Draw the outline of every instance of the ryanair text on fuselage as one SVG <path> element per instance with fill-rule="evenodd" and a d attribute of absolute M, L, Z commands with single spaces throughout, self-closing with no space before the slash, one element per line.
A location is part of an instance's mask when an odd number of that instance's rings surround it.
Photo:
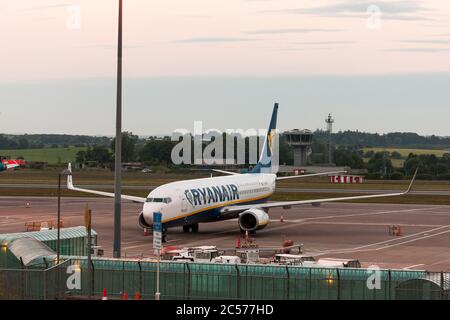
<path fill-rule="evenodd" d="M 185 190 L 185 194 L 187 199 L 193 207 L 194 206 L 212 204 L 220 202 L 238 200 L 240 199 L 238 187 L 234 184 L 229 184 L 227 185 L 215 186 L 195 189 L 191 189 Z"/>

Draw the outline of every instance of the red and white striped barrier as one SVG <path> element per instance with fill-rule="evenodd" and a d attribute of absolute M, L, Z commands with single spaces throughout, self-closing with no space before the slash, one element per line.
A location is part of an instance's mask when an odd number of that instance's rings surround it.
<path fill-rule="evenodd" d="M 331 176 L 330 178 L 330 182 L 333 183 L 352 184 L 364 183 L 364 178 L 363 176 L 359 176 L 342 175 L 338 176 Z"/>

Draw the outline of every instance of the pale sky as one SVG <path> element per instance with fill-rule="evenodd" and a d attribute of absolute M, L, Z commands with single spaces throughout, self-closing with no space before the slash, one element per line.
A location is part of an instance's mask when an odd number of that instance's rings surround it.
<path fill-rule="evenodd" d="M 405 131 L 450 136 L 447 119 L 450 114 L 450 0 L 209 0 L 124 0 L 124 129 L 143 135 L 168 133 L 177 128 L 192 128 L 193 120 L 204 120 L 207 128 L 236 128 L 265 127 L 274 101 L 280 101 L 280 128 L 324 128 L 324 119 L 330 111 L 336 116 L 336 128 L 376 132 Z M 117 21 L 117 1 L 107 0 L 0 0 L 0 42 L 0 133 L 53 133 L 112 134 L 114 130 Z"/>

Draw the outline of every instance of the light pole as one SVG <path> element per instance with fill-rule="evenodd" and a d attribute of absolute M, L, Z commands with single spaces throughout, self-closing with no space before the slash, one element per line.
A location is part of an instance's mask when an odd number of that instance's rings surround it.
<path fill-rule="evenodd" d="M 114 211 L 114 235 L 113 254 L 115 258 L 121 258 L 121 163 L 122 141 L 122 4 L 123 0 L 119 0 L 118 36 L 118 44 L 117 79 L 116 113 L 116 130 L 115 153 L 115 188 Z"/>
<path fill-rule="evenodd" d="M 64 176 L 64 177 L 69 176 L 72 174 L 70 170 L 66 169 L 65 169 L 59 173 L 58 178 L 58 199 L 57 220 L 57 264 L 59 264 L 60 260 L 60 235 L 61 215 L 61 177 Z"/>

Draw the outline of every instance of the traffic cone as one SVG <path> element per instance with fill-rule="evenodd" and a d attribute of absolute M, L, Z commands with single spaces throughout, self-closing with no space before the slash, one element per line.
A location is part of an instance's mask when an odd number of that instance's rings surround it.
<path fill-rule="evenodd" d="M 136 292 L 135 299 L 136 300 L 141 300 L 141 297 L 140 292 Z"/>
<path fill-rule="evenodd" d="M 108 300 L 107 293 L 107 289 L 105 288 L 103 289 L 102 300 Z"/>
<path fill-rule="evenodd" d="M 237 238 L 236 247 L 237 248 L 241 248 L 241 242 L 240 238 L 241 237 Z"/>
<path fill-rule="evenodd" d="M 127 292 L 124 292 L 123 296 L 123 300 L 128 300 L 128 296 Z"/>
<path fill-rule="evenodd" d="M 148 228 L 144 228 L 144 236 L 149 236 L 149 233 Z"/>

